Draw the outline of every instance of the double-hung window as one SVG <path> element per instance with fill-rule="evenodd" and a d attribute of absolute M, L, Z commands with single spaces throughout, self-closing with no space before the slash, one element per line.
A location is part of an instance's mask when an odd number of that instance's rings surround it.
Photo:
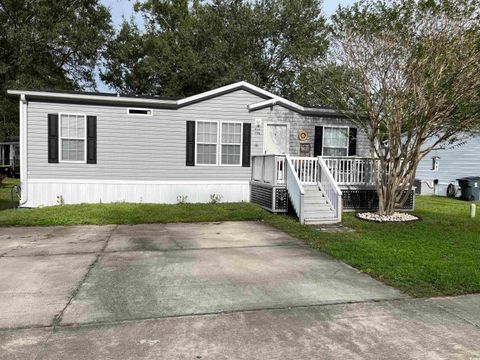
<path fill-rule="evenodd" d="M 242 133 L 242 123 L 225 122 L 221 124 L 222 128 L 221 145 L 221 165 L 241 165 L 241 155 Z"/>
<path fill-rule="evenodd" d="M 196 128 L 197 133 L 196 136 L 196 163 L 200 165 L 217 165 L 218 136 L 218 122 L 201 121 L 197 121 Z"/>
<path fill-rule="evenodd" d="M 323 134 L 323 156 L 348 156 L 349 135 L 349 131 L 348 127 L 324 127 Z"/>
<path fill-rule="evenodd" d="M 60 145 L 60 161 L 69 162 L 85 162 L 86 148 L 86 115 L 64 114 L 60 114 L 59 130 L 60 138 L 59 137 Z"/>
<path fill-rule="evenodd" d="M 196 165 L 214 165 L 237 166 L 241 166 L 242 128 L 242 123 L 232 122 L 200 121 L 196 121 Z"/>

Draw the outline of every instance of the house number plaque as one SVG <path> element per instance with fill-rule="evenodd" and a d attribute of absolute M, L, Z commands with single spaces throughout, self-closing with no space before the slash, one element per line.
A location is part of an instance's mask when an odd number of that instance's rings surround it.
<path fill-rule="evenodd" d="M 300 144 L 300 156 L 305 157 L 309 157 L 310 155 L 310 144 L 306 143 L 308 144 Z"/>

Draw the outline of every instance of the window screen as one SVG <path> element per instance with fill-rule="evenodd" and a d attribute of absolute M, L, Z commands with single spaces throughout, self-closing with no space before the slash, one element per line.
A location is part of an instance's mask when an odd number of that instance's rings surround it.
<path fill-rule="evenodd" d="M 217 164 L 217 153 L 218 131 L 218 123 L 214 122 L 208 122 L 198 121 L 197 124 L 197 134 L 196 138 L 197 144 L 197 164 L 204 165 L 213 165 Z"/>
<path fill-rule="evenodd" d="M 60 145 L 61 161 L 72 161 L 85 162 L 85 151 L 86 119 L 85 115 L 80 115 L 62 114 L 60 117 Z"/>
<path fill-rule="evenodd" d="M 348 128 L 324 127 L 323 134 L 323 156 L 348 156 Z"/>
<path fill-rule="evenodd" d="M 222 123 L 221 150 L 221 165 L 241 165 L 241 147 L 242 123 Z"/>

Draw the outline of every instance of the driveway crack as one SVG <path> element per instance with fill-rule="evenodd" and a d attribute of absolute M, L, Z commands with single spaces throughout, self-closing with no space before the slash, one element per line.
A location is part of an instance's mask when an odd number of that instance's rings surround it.
<path fill-rule="evenodd" d="M 110 240 L 118 225 L 116 225 L 111 231 L 108 235 L 106 239 L 104 244 L 95 257 L 92 263 L 87 267 L 87 271 L 71 294 L 66 304 L 60 312 L 54 316 L 53 323 L 53 332 L 55 332 L 58 326 L 62 320 L 64 314 L 66 310 L 80 290 L 83 285 L 90 274 L 92 270 L 96 265 L 104 254 Z"/>
<path fill-rule="evenodd" d="M 48 343 L 52 337 L 59 327 L 62 320 L 64 314 L 66 310 L 80 290 L 82 286 L 90 274 L 92 270 L 99 261 L 104 254 L 110 240 L 118 225 L 115 225 L 112 229 L 106 238 L 104 244 L 97 254 L 95 258 L 91 264 L 87 268 L 86 272 L 73 291 L 70 296 L 66 304 L 59 313 L 54 316 L 52 324 L 52 330 L 45 340 L 41 348 L 37 353 L 34 359 L 36 360 L 41 358 L 46 349 Z"/>
<path fill-rule="evenodd" d="M 432 301 L 431 303 L 438 308 L 447 313 L 475 327 L 476 328 L 480 329 L 480 325 L 465 318 L 459 314 L 443 306 L 437 302 L 436 301 Z"/>

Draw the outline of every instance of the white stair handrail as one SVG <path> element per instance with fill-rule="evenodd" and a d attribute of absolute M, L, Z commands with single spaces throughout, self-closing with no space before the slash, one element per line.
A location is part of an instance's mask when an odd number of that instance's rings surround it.
<path fill-rule="evenodd" d="M 301 223 L 303 224 L 305 220 L 303 215 L 304 203 L 304 195 L 305 193 L 301 182 L 293 165 L 291 158 L 288 156 L 286 156 L 286 177 L 287 191 L 293 206 Z"/>
<path fill-rule="evenodd" d="M 342 192 L 339 187 L 328 168 L 324 160 L 320 157 L 318 157 L 318 162 L 320 170 L 318 174 L 318 185 L 332 207 L 338 220 L 341 221 L 342 211 Z"/>

